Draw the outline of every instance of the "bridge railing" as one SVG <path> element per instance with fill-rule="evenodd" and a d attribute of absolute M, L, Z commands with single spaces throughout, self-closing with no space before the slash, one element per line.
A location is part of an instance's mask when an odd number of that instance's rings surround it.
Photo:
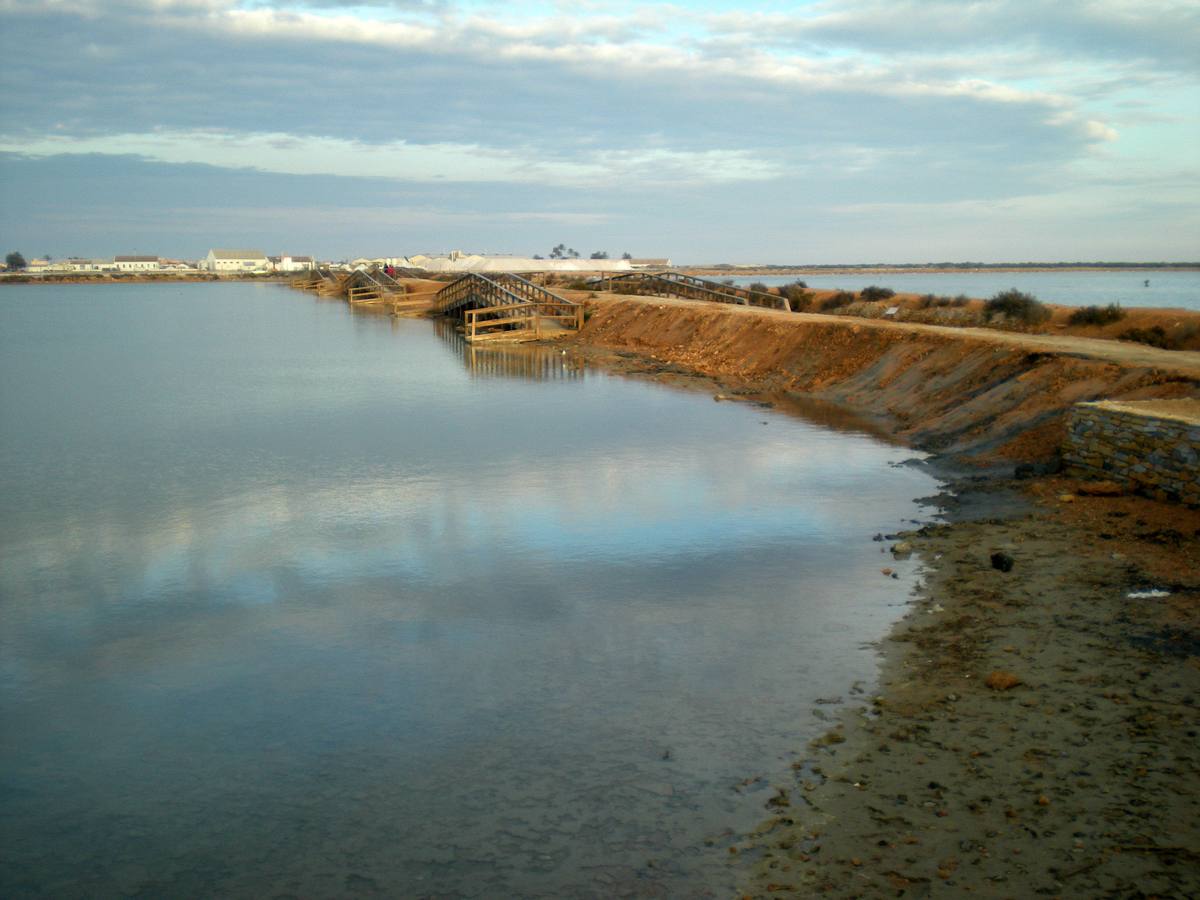
<path fill-rule="evenodd" d="M 406 292 L 406 288 L 397 279 L 390 275 L 382 268 L 377 267 L 369 271 L 370 275 L 384 288 L 392 292 Z"/>
<path fill-rule="evenodd" d="M 433 311 L 445 313 L 474 302 L 482 306 L 493 306 L 506 303 L 523 301 L 532 305 L 544 316 L 555 318 L 580 318 L 583 305 L 560 296 L 520 276 L 508 274 L 491 277 L 476 273 L 468 273 L 455 280 L 437 293 Z"/>
<path fill-rule="evenodd" d="M 472 339 L 484 333 L 498 329 L 530 331 L 540 336 L 543 321 L 548 319 L 581 328 L 584 320 L 584 306 L 558 295 L 517 275 L 486 276 L 478 273 L 467 273 L 437 292 L 433 311 L 444 314 L 462 312 L 463 323 Z"/>
<path fill-rule="evenodd" d="M 526 299 L 499 282 L 478 273 L 468 273 L 459 277 L 437 293 L 433 311 L 441 313 L 450 312 L 474 301 L 481 306 L 494 306 L 512 303 L 528 303 Z"/>
<path fill-rule="evenodd" d="M 582 328 L 584 305 L 556 294 L 542 286 L 513 273 L 507 273 L 500 277 L 502 283 L 537 306 L 539 315 L 545 318 L 572 323 L 578 328 Z"/>
<path fill-rule="evenodd" d="M 720 302 L 762 306 L 792 311 L 788 297 L 761 292 L 674 272 L 653 273 L 634 272 L 601 277 L 588 282 L 589 286 L 599 290 L 613 291 L 626 284 L 648 287 L 670 295 Z"/>

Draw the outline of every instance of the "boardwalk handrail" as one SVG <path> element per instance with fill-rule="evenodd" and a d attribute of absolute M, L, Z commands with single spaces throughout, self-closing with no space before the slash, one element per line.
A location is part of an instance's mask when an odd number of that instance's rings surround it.
<path fill-rule="evenodd" d="M 460 313 L 472 339 L 483 330 L 524 323 L 526 330 L 540 336 L 542 319 L 572 323 L 577 329 L 583 324 L 583 305 L 555 294 L 519 276 L 504 274 L 490 277 L 479 273 L 466 273 L 453 281 L 437 293 L 434 303 L 434 311 L 441 314 Z M 493 316 L 498 313 L 504 313 L 500 319 Z"/>
<path fill-rule="evenodd" d="M 631 272 L 615 275 L 602 276 L 588 282 L 588 287 L 600 290 L 612 290 L 615 283 L 620 282 L 634 283 L 655 287 L 666 293 L 689 298 L 714 300 L 718 302 L 736 302 L 745 305 L 765 305 L 791 312 L 791 304 L 786 296 L 770 294 L 674 272 L 651 273 L 645 272 Z"/>
<path fill-rule="evenodd" d="M 378 266 L 370 270 L 370 274 L 386 289 L 397 291 L 404 291 L 404 286 L 397 279 L 390 275 L 382 268 Z"/>
<path fill-rule="evenodd" d="M 382 293 L 396 293 L 405 291 L 405 287 L 379 270 L 357 270 L 350 274 L 349 280 L 352 286 L 357 286 L 353 283 L 359 279 L 365 279 L 370 286 Z M 380 278 L 387 280 L 391 284 L 385 284 Z"/>
<path fill-rule="evenodd" d="M 570 300 L 552 292 L 543 286 L 514 273 L 505 273 L 497 279 L 503 283 L 510 284 L 515 292 L 521 294 L 533 302 L 545 305 L 574 308 L 579 305 L 576 301 Z"/>
<path fill-rule="evenodd" d="M 474 300 L 485 306 L 494 306 L 506 302 L 523 303 L 528 301 L 498 282 L 477 273 L 466 273 L 437 292 L 433 311 L 440 313 L 450 312 Z"/>
<path fill-rule="evenodd" d="M 437 292 L 435 311 L 442 312 L 451 310 L 459 300 L 475 291 L 485 296 L 490 292 L 503 292 L 511 296 L 518 296 L 534 304 L 576 308 L 578 303 L 553 293 L 544 287 L 515 274 L 505 273 L 491 277 L 478 273 L 466 273 Z"/>

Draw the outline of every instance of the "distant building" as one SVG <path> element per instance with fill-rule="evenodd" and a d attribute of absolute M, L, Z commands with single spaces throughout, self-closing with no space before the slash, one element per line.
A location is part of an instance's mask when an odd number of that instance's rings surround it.
<path fill-rule="evenodd" d="M 634 258 L 629 260 L 630 265 L 634 268 L 669 268 L 673 265 L 670 258 Z"/>
<path fill-rule="evenodd" d="M 270 263 L 265 254 L 257 250 L 231 249 L 210 249 L 203 267 L 210 271 L 219 273 L 254 272 L 264 272 L 269 270 Z"/>
<path fill-rule="evenodd" d="M 190 261 L 174 259 L 160 259 L 160 268 L 164 271 L 168 271 L 178 273 L 195 273 L 199 267 Z"/>
<path fill-rule="evenodd" d="M 112 271 L 116 269 L 116 265 L 115 260 L 102 259 L 72 258 L 67 261 L 70 271 L 77 272 L 101 272 Z"/>
<path fill-rule="evenodd" d="M 273 270 L 280 272 L 296 272 L 310 270 L 316 266 L 313 257 L 296 255 L 292 256 L 284 255 L 269 257 Z"/>
<path fill-rule="evenodd" d="M 156 271 L 160 268 L 158 256 L 119 255 L 114 258 L 115 269 L 122 272 L 137 272 Z"/>

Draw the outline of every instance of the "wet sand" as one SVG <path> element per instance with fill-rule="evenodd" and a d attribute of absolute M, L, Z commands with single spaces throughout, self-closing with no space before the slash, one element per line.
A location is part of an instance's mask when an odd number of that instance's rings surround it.
<path fill-rule="evenodd" d="M 772 801 L 774 814 L 742 849 L 757 859 L 746 892 L 749 896 L 919 897 L 967 895 L 993 897 L 1195 896 L 1200 893 L 1200 629 L 1200 513 L 1132 497 L 1088 497 L 1076 482 L 1055 479 L 1021 485 L 986 482 L 960 485 L 969 504 L 985 511 L 991 500 L 1019 491 L 1031 504 L 1026 512 L 932 526 L 884 543 L 888 549 L 904 541 L 922 558 L 926 574 L 909 613 L 882 648 L 881 681 L 873 694 L 845 708 L 835 728 L 814 742 Z M 993 567 L 996 552 L 1012 558 L 1011 571 Z M 1166 596 L 1138 596 L 1155 588 Z"/>

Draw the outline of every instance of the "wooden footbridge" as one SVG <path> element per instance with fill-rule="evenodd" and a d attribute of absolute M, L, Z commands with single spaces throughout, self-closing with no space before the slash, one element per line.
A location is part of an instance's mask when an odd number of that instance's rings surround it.
<path fill-rule="evenodd" d="M 429 293 L 409 297 L 405 285 L 379 267 L 338 274 L 326 267 L 318 267 L 293 280 L 292 286 L 325 297 L 340 297 L 352 305 L 388 306 L 396 313 L 425 310 L 457 320 L 467 341 L 527 341 L 581 328 L 585 317 L 583 303 L 565 298 L 515 273 L 465 273 L 436 292 L 429 307 Z M 600 276 L 584 283 L 587 290 L 637 295 L 673 297 L 747 305 L 793 311 L 788 297 L 670 271 L 658 272 L 631 272 Z M 415 277 L 430 277 L 425 273 L 413 273 Z"/>
<path fill-rule="evenodd" d="M 390 306 L 396 308 L 404 305 L 407 297 L 406 286 L 379 267 L 337 274 L 327 267 L 317 267 L 292 280 L 291 287 L 312 292 L 322 297 L 340 297 L 353 306 L 366 304 Z"/>
<path fill-rule="evenodd" d="M 433 308 L 434 313 L 460 318 L 465 339 L 472 342 L 491 340 L 535 340 L 566 329 L 580 329 L 584 320 L 584 309 L 582 304 L 564 298 L 518 275 L 470 273 L 463 275 L 440 290 L 435 297 Z"/>
<path fill-rule="evenodd" d="M 586 283 L 589 290 L 642 295 L 677 297 L 773 308 L 791 312 L 791 304 L 786 296 L 766 293 L 670 271 L 656 273 L 634 272 L 601 276 Z"/>

